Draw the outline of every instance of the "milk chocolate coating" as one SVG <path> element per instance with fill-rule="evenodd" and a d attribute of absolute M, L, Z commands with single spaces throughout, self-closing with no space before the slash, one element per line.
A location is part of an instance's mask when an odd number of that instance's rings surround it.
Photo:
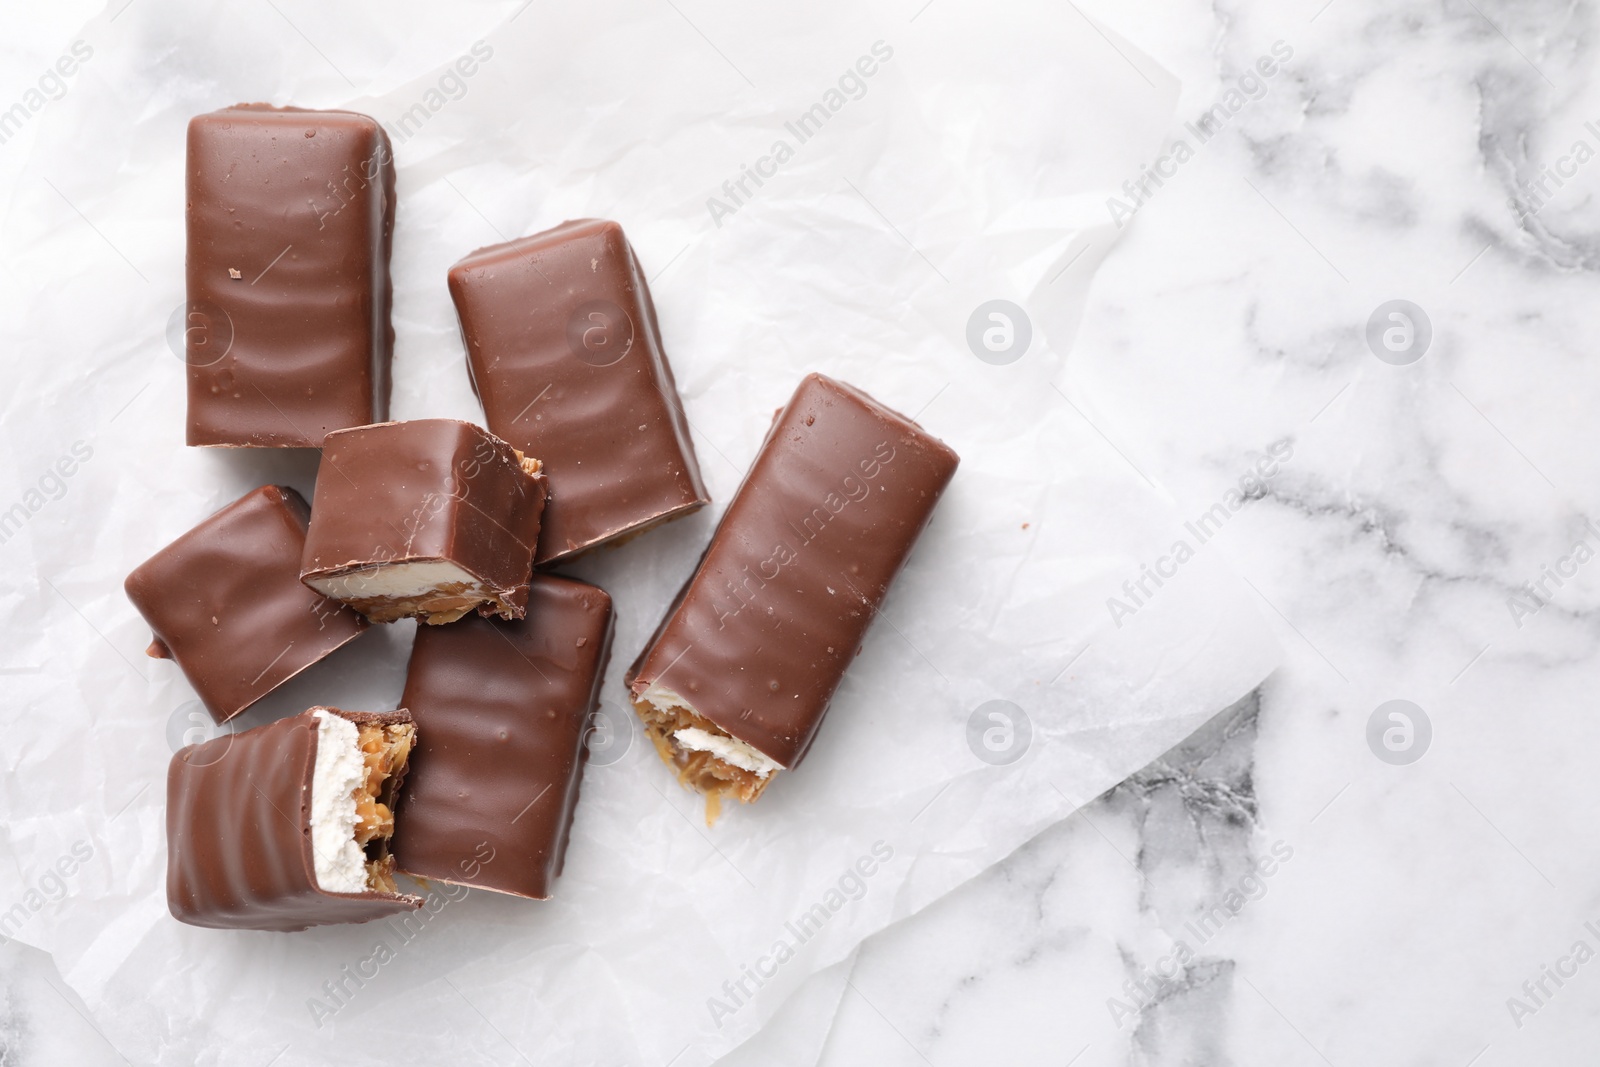
<path fill-rule="evenodd" d="M 379 564 L 436 560 L 451 560 L 505 598 L 504 615 L 521 618 L 546 496 L 544 475 L 529 474 L 510 445 L 474 424 L 452 419 L 426 419 L 381 424 L 334 432 L 325 440 L 313 501 L 314 507 L 301 567 L 301 579 L 367 571 Z"/>
<path fill-rule="evenodd" d="M 545 900 L 561 869 L 586 756 L 586 723 L 598 705 L 602 678 L 610 653 L 614 618 L 610 595 L 595 586 L 541 573 L 533 578 L 526 619 L 513 623 L 471 617 L 445 627 L 419 628 L 414 642 L 403 700 L 417 720 L 419 736 L 392 845 L 398 867 L 412 875 Z"/>
<path fill-rule="evenodd" d="M 788 768 L 796 767 L 809 747 L 846 669 L 856 657 L 872 619 L 959 464 L 957 454 L 912 422 L 845 384 L 815 373 L 807 377 L 775 419 L 760 453 L 722 519 L 700 563 L 627 677 L 635 698 L 655 682 L 683 696 L 699 715 Z"/>
<path fill-rule="evenodd" d="M 189 123 L 187 178 L 187 309 L 188 445 L 318 447 L 328 431 L 380 421 L 387 417 L 392 348 L 390 258 L 395 205 L 393 156 L 387 136 L 375 120 L 362 114 L 249 104 L 197 116 Z"/>
<path fill-rule="evenodd" d="M 662 348 L 655 311 L 643 273 L 619 224 L 592 219 L 567 222 L 543 233 L 475 251 L 449 269 L 449 285 L 459 316 L 472 379 L 491 430 L 544 463 L 552 487 L 536 563 L 544 564 L 698 509 L 708 502 L 674 380 Z"/>
<path fill-rule="evenodd" d="M 314 710 L 234 735 L 224 735 L 180 750 L 169 764 L 167 808 L 167 893 L 170 913 L 180 921 L 201 927 L 293 931 L 323 924 L 361 922 L 418 909 L 421 897 L 368 891 L 354 894 L 324 892 L 316 883 L 310 823 L 313 777 L 318 731 Z M 327 709 L 357 723 L 383 724 L 410 721 L 408 712 L 364 713 Z"/>
<path fill-rule="evenodd" d="M 149 655 L 174 659 L 216 721 L 226 722 L 295 675 L 359 635 L 368 624 L 359 614 L 301 584 L 299 573 L 309 514 L 305 500 L 290 487 L 270 485 L 258 488 L 209 517 L 135 569 L 125 581 L 126 594 L 152 628 L 154 638 Z"/>

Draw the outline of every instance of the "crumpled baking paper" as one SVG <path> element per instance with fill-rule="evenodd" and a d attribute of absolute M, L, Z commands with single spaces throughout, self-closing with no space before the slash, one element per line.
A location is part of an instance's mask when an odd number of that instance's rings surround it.
<path fill-rule="evenodd" d="M 811 4 L 782 13 L 713 2 L 458 5 L 269 3 L 238 5 L 119 0 L 59 43 L 90 50 L 0 149 L 7 279 L 0 497 L 6 754 L 0 932 L 47 950 L 105 1038 L 132 1062 L 288 1064 L 365 1061 L 703 1064 L 746 1040 L 808 976 L 848 956 L 864 937 L 928 904 L 1173 745 L 1269 672 L 1277 651 L 1241 586 L 1204 548 L 1115 620 L 1106 605 L 1181 533 L 1171 502 L 1141 475 L 1063 359 L 1095 265 L 1116 240 L 1103 202 L 1159 140 L 1176 98 L 1171 78 L 1075 6 L 1011 16 L 950 4 Z M 167 328 L 183 297 L 183 130 L 190 115 L 243 100 L 361 109 L 391 126 L 401 198 L 395 247 L 395 417 L 482 417 L 471 395 L 444 273 L 469 250 L 585 215 L 621 220 L 645 265 L 714 506 L 570 568 L 612 591 L 621 617 L 601 725 L 555 901 L 534 903 L 436 885 L 417 924 L 327 928 L 290 935 L 191 929 L 169 918 L 164 899 L 164 777 L 173 749 L 203 733 L 204 718 L 176 667 L 141 655 L 149 633 L 120 591 L 127 570 L 211 511 L 267 480 L 311 490 L 314 453 L 185 449 L 182 369 Z M 688 573 L 776 410 L 811 369 L 850 381 L 921 422 L 962 454 L 962 467 L 850 672 L 809 758 L 754 805 L 705 828 L 699 798 L 679 788 L 632 725 L 619 677 Z M 319 704 L 386 709 L 399 699 L 411 628 L 380 627 L 251 709 L 243 727 Z M 1026 310 L 977 314 L 994 299 Z"/>

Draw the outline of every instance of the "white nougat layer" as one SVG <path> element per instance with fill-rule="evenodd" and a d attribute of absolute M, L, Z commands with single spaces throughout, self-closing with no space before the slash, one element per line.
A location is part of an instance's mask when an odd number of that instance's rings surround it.
<path fill-rule="evenodd" d="M 355 830 L 358 819 L 355 792 L 365 777 L 365 761 L 359 745 L 359 730 L 353 722 L 320 708 L 315 714 L 319 723 L 312 786 L 311 824 L 314 865 L 317 884 L 323 891 L 345 893 L 363 892 L 369 888 L 365 854 L 355 840 Z"/>
<path fill-rule="evenodd" d="M 477 595 L 487 599 L 490 593 L 481 588 L 476 577 L 448 559 L 392 563 L 336 575 L 307 578 L 307 582 L 320 593 L 341 601 L 376 599 L 389 600 L 405 600 L 421 598 L 440 588 L 455 585 L 466 586 L 466 596 Z"/>
<path fill-rule="evenodd" d="M 697 727 L 685 727 L 674 732 L 673 737 L 682 748 L 710 752 L 725 763 L 754 773 L 764 779 L 774 771 L 782 769 L 780 765 L 746 743 L 730 737 L 715 735 Z"/>
<path fill-rule="evenodd" d="M 784 767 L 747 743 L 731 736 L 714 734 L 699 727 L 684 727 L 673 732 L 673 740 L 684 749 L 709 752 L 727 764 L 754 773 L 763 778 Z M 639 698 L 664 714 L 671 714 L 674 709 L 682 709 L 694 713 L 693 707 L 679 694 L 658 684 L 651 684 Z"/>

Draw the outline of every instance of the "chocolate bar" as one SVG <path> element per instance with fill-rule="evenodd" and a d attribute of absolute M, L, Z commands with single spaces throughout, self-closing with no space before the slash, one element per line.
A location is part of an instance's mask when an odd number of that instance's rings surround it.
<path fill-rule="evenodd" d="M 657 751 L 683 782 L 707 795 L 707 820 L 715 818 L 723 797 L 754 801 L 780 771 L 795 768 L 810 746 L 846 669 L 858 654 L 869 625 L 958 465 L 957 454 L 915 424 L 850 386 L 813 373 L 777 415 L 757 458 L 722 518 L 702 559 L 627 677 L 633 702 Z"/>
<path fill-rule="evenodd" d="M 167 891 L 170 914 L 182 922 L 202 927 L 290 931 L 332 923 L 363 922 L 419 908 L 422 898 L 397 892 L 387 845 L 393 830 L 393 807 L 417 730 L 405 709 L 384 714 L 317 707 L 293 717 L 181 749 L 169 764 L 167 810 Z"/>
<path fill-rule="evenodd" d="M 194 117 L 188 127 L 185 357 L 188 382 L 188 445 L 318 448 L 327 432 L 387 418 L 392 350 L 390 256 L 395 207 L 393 156 L 388 138 L 376 120 L 362 114 L 245 104 Z"/>
<path fill-rule="evenodd" d="M 569 222 L 539 234 L 475 251 L 449 269 L 449 285 L 459 316 L 474 389 L 482 403 L 489 428 L 515 446 L 540 458 L 551 481 L 551 492 L 536 564 L 550 563 L 694 511 L 708 502 L 678 393 L 661 344 L 655 310 L 637 259 L 617 222 L 590 219 Z"/>
<path fill-rule="evenodd" d="M 271 485 L 259 487 L 206 519 L 135 569 L 125 581 L 126 594 L 151 627 L 154 636 L 147 655 L 175 660 L 217 723 L 225 722 L 294 676 L 362 633 L 367 624 L 359 614 L 301 584 L 299 574 L 309 515 L 305 500 L 290 487 Z"/>
<path fill-rule="evenodd" d="M 381 424 L 330 433 L 324 442 L 300 578 L 315 590 L 348 604 L 376 623 L 414 616 L 432 624 L 450 623 L 473 609 L 521 619 L 546 496 L 540 464 L 475 424 L 449 419 L 426 419 Z"/>
<path fill-rule="evenodd" d="M 610 596 L 599 588 L 573 580 L 539 574 L 532 579 L 526 617 L 513 623 L 474 617 L 446 627 L 417 629 L 402 700 L 415 717 L 420 732 L 393 845 L 398 868 L 411 875 L 543 900 L 561 869 L 587 751 L 585 744 L 588 721 L 596 708 L 612 640 L 613 614 Z"/>

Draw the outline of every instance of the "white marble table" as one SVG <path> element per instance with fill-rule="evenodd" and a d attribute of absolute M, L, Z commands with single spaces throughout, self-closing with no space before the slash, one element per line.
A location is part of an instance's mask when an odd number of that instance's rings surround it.
<path fill-rule="evenodd" d="M 1099 275 L 1067 373 L 1118 413 L 1107 434 L 1190 514 L 1204 512 L 1270 443 L 1288 437 L 1294 454 L 1214 543 L 1255 589 L 1289 656 L 1258 694 L 1170 755 L 926 912 L 870 940 L 859 953 L 817 1063 L 1065 1065 L 1540 1065 L 1596 1063 L 1600 1026 L 1600 892 L 1592 763 L 1600 733 L 1593 710 L 1600 569 L 1584 566 L 1599 546 L 1595 410 L 1597 176 L 1577 161 L 1598 149 L 1593 10 L 1549 3 L 1133 4 L 1114 23 L 1184 82 L 1180 121 L 1204 114 L 1279 40 L 1294 52 L 1275 77 L 1146 200 Z M 1394 298 L 1423 307 L 1434 333 L 1425 353 L 1406 366 L 1380 361 L 1363 337 L 1369 315 Z M 1432 725 L 1431 744 L 1411 764 L 1387 764 L 1367 745 L 1368 718 L 1393 698 L 1415 702 Z M 1538 206 L 1525 191 L 1548 167 L 1570 174 Z M 1276 853 L 1291 857 L 1252 878 L 1252 864 Z"/>
<path fill-rule="evenodd" d="M 1288 652 L 1285 667 L 1187 743 L 924 912 L 875 937 L 740 1056 L 829 1065 L 1442 1065 L 1593 1064 L 1600 1020 L 1600 879 L 1595 860 L 1595 644 L 1600 632 L 1600 531 L 1600 462 L 1591 412 L 1600 396 L 1600 310 L 1589 274 L 1599 263 L 1600 99 L 1593 72 L 1598 19 L 1592 7 L 1534 0 L 1245 3 L 1131 0 L 1108 23 L 1184 82 L 1173 151 L 1122 238 L 1100 268 L 1065 377 L 1112 413 L 1099 428 L 1189 516 L 1205 512 L 1277 441 L 1293 451 L 1211 543 L 1251 585 Z M 38 952 L 0 947 L 0 1064 L 116 1063 Z M 1373 312 L 1398 299 L 1425 311 L 1432 339 L 1390 349 L 1366 341 Z M 1272 74 L 1204 141 L 1189 128 L 1280 42 Z M 1368 722 L 1391 699 L 1414 702 L 1432 729 L 1384 739 Z"/>

